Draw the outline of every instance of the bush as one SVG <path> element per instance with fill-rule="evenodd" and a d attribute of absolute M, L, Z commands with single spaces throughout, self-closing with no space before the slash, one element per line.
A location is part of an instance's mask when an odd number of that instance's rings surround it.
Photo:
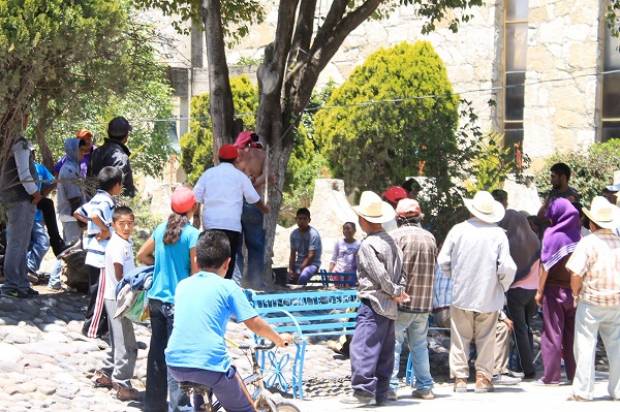
<path fill-rule="evenodd" d="M 350 191 L 372 190 L 379 193 L 389 185 L 401 183 L 405 177 L 423 175 L 428 177 L 425 182 L 423 196 L 419 199 L 426 215 L 425 225 L 430 228 L 438 239 L 442 238 L 452 225 L 463 217 L 461 197 L 468 192 L 461 184 L 475 172 L 474 161 L 480 153 L 480 142 L 482 135 L 476 123 L 477 117 L 468 101 L 462 100 L 453 92 L 444 64 L 429 42 L 419 41 L 414 44 L 402 43 L 389 49 L 382 49 L 369 57 L 364 64 L 356 68 L 348 80 L 334 91 L 324 108 L 317 113 L 315 126 L 320 146 L 334 175 L 345 180 L 346 186 Z M 374 100 L 384 102 L 373 104 L 367 103 Z"/>
<path fill-rule="evenodd" d="M 570 166 L 572 173 L 569 185 L 573 187 L 581 194 L 581 203 L 584 205 L 589 205 L 593 197 L 599 195 L 606 186 L 612 183 L 614 170 L 620 170 L 620 139 L 613 139 L 603 143 L 594 143 L 586 152 L 571 152 L 554 154 L 545 161 L 544 166 L 535 176 L 539 192 L 543 197 L 551 188 L 549 182 L 549 169 L 554 163 L 561 162 L 565 163 Z"/>
<path fill-rule="evenodd" d="M 191 114 L 190 131 L 181 137 L 180 141 L 181 151 L 181 164 L 187 175 L 188 183 L 194 184 L 205 170 L 213 164 L 213 145 L 212 124 L 209 112 L 210 99 L 208 94 L 192 97 L 191 108 Z M 258 107 L 258 92 L 256 86 L 245 76 L 232 77 L 230 81 L 231 85 L 235 113 L 238 118 L 242 119 L 246 130 L 252 130 L 255 126 L 255 114 Z"/>

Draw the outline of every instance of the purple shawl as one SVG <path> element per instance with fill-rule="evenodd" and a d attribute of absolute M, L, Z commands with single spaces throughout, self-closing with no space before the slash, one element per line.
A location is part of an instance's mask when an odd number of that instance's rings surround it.
<path fill-rule="evenodd" d="M 551 222 L 551 226 L 544 231 L 541 259 L 544 267 L 547 271 L 563 258 L 574 251 L 575 247 L 581 236 L 581 225 L 579 213 L 575 207 L 566 198 L 555 198 L 547 209 L 546 216 Z"/>

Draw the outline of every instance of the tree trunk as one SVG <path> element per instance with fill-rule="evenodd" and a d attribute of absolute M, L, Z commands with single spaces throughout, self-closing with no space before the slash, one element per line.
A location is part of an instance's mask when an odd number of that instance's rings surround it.
<path fill-rule="evenodd" d="M 234 110 L 227 63 L 220 4 L 220 0 L 203 0 L 201 10 L 205 31 L 209 78 L 210 100 L 210 113 L 213 126 L 213 153 L 214 161 L 217 165 L 218 160 L 217 156 L 218 150 L 222 145 L 233 142 Z"/>
<path fill-rule="evenodd" d="M 45 98 L 40 101 L 37 122 L 34 128 L 34 133 L 40 152 L 42 163 L 49 171 L 53 170 L 54 164 L 53 156 L 45 138 L 48 129 L 54 116 L 48 107 L 48 100 Z"/>

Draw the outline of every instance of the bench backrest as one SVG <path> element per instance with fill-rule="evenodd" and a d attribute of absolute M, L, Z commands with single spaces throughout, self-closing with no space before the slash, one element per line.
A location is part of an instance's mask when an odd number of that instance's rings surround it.
<path fill-rule="evenodd" d="M 274 293 L 264 293 L 249 292 L 249 299 L 259 314 L 279 333 L 301 333 L 305 336 L 322 336 L 352 334 L 355 328 L 358 307 L 360 303 L 355 289 L 341 289 L 337 290 Z"/>

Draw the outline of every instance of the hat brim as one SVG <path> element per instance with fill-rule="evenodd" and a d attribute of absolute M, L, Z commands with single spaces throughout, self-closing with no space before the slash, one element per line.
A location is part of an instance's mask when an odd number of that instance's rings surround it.
<path fill-rule="evenodd" d="M 484 213 L 475 208 L 473 203 L 473 199 L 463 199 L 465 205 L 469 212 L 479 219 L 487 223 L 498 223 L 504 218 L 505 214 L 505 210 L 501 203 L 494 201 L 493 206 L 493 213 L 489 214 Z"/>
<path fill-rule="evenodd" d="M 596 219 L 592 214 L 591 210 L 584 207 L 582 210 L 587 217 L 598 226 L 604 229 L 614 229 L 620 227 L 620 209 L 614 206 L 613 213 L 613 219 L 610 221 L 601 221 Z"/>
<path fill-rule="evenodd" d="M 370 216 L 366 214 L 361 210 L 359 205 L 357 206 L 353 206 L 353 209 L 357 215 L 363 218 L 367 221 L 371 223 L 383 224 L 391 221 L 395 219 L 396 215 L 393 207 L 388 203 L 382 200 L 381 211 L 381 216 Z"/>

